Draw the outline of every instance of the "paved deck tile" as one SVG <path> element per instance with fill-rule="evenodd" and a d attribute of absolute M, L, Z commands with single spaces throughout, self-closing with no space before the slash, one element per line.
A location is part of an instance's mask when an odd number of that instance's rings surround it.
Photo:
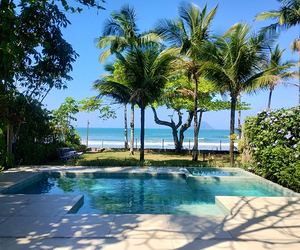
<path fill-rule="evenodd" d="M 159 239 L 109 239 L 111 238 L 103 239 L 67 238 L 50 238 L 42 240 L 36 249 L 41 250 L 49 249 L 58 250 L 75 250 L 73 249 L 80 250 L 112 250 L 173 250 L 173 248 L 171 240 Z"/>
<path fill-rule="evenodd" d="M 113 225 L 109 234 L 110 237 L 120 237 L 141 238 L 161 238 L 170 239 L 169 229 L 166 215 L 133 214 L 123 215 L 116 215 Z"/>
<path fill-rule="evenodd" d="M 19 211 L 26 207 L 27 206 L 21 203 L 17 203 L 3 202 L 1 200 L 0 205 L 0 216 L 10 216 L 14 215 Z"/>
<path fill-rule="evenodd" d="M 1 203 L 5 203 L 3 202 L 10 203 L 16 203 L 14 204 L 22 203 L 29 204 L 41 198 L 41 195 L 37 194 L 15 194 L 1 195 L 0 193 L 0 199 Z"/>
<path fill-rule="evenodd" d="M 66 214 L 71 208 L 71 206 L 68 206 L 68 201 L 66 202 L 35 202 L 26 206 L 22 209 L 15 213 L 16 216 L 33 216 L 31 215 L 38 216 L 54 216 L 58 214 L 60 212 L 64 210 Z"/>
<path fill-rule="evenodd" d="M 296 239 L 287 232 L 281 228 L 274 225 L 274 222 L 268 219 L 251 219 L 245 222 L 239 221 L 241 220 L 232 219 L 225 222 L 224 223 L 225 228 L 227 229 L 234 239 L 276 239 L 291 240 Z"/>
<path fill-rule="evenodd" d="M 254 239 L 252 240 L 244 240 L 236 241 L 239 248 L 237 249 L 252 250 L 299 250 L 300 248 L 300 242 L 295 240 L 260 240 Z"/>
<path fill-rule="evenodd" d="M 5 220 L 9 218 L 10 217 L 1 217 L 0 215 L 0 224 L 5 221 Z"/>
<path fill-rule="evenodd" d="M 222 224 L 218 217 L 212 216 L 202 216 L 180 215 L 168 215 L 168 221 L 170 230 L 171 238 L 174 239 L 197 239 L 195 238 L 208 239 L 214 238 L 217 239 L 223 238 L 232 239 L 231 235 L 227 232 L 225 228 Z"/>
<path fill-rule="evenodd" d="M 102 237 L 107 237 L 110 231 L 111 226 L 112 226 L 115 215 L 112 214 L 108 215 L 79 215 L 70 215 L 63 217 L 61 221 L 54 226 L 50 233 L 51 237 L 95 237 L 101 238 Z"/>
<path fill-rule="evenodd" d="M 242 248 L 233 240 L 227 239 L 220 239 L 216 240 L 212 239 L 208 240 L 201 240 L 197 239 L 193 240 L 184 240 L 172 239 L 172 241 L 174 249 L 183 250 L 234 250 L 245 250 Z M 252 249 L 255 250 L 260 250 L 258 249 Z"/>
<path fill-rule="evenodd" d="M 54 224 L 59 222 L 60 218 L 58 217 L 22 217 L 14 216 L 9 218 L 0 224 L 0 237 L 12 237 L 43 236 L 48 235 Z"/>
<path fill-rule="evenodd" d="M 20 250 L 35 249 L 39 244 L 41 240 L 42 239 L 37 239 L 19 238 L 0 238 L 0 250 Z"/>

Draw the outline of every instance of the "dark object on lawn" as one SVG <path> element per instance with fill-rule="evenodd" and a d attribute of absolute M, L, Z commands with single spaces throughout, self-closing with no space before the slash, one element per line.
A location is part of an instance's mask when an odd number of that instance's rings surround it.
<path fill-rule="evenodd" d="M 59 156 L 62 161 L 70 160 L 71 159 L 78 158 L 82 157 L 82 153 L 80 151 L 79 153 L 75 151 L 72 147 L 68 148 L 59 148 L 57 149 Z"/>

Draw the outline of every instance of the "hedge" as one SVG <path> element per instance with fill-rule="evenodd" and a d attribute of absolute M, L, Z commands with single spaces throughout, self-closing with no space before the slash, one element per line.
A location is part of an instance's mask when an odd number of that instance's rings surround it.
<path fill-rule="evenodd" d="M 244 150 L 250 150 L 250 154 L 252 155 L 252 160 L 249 165 L 248 169 L 256 174 L 300 193 L 300 106 L 289 109 L 271 110 L 265 110 L 257 113 L 255 117 L 246 118 L 245 123 L 245 141 Z"/>

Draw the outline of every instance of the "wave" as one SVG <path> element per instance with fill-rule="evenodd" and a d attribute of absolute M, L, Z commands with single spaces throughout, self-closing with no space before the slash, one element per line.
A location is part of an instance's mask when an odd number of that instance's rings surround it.
<path fill-rule="evenodd" d="M 145 148 L 158 148 L 163 149 L 161 148 L 168 149 L 174 149 L 174 142 L 166 141 L 164 143 L 160 142 L 148 141 L 146 139 L 145 144 Z M 214 142 L 204 143 L 206 142 L 199 142 L 198 145 L 199 149 L 209 149 L 207 150 L 214 149 L 220 149 L 220 143 Z M 103 141 L 103 147 L 106 148 L 120 148 L 124 147 L 124 141 Z M 102 141 L 88 141 L 88 145 L 91 147 L 102 147 Z M 193 147 L 193 143 L 192 141 L 190 142 L 183 142 L 183 148 L 186 149 L 192 149 Z M 221 143 L 221 149 L 226 150 L 230 149 L 229 148 L 230 143 Z M 134 145 L 135 149 L 136 147 L 140 148 L 140 142 L 135 142 Z M 86 145 L 86 142 L 82 140 L 82 144 Z M 235 146 L 237 146 L 237 143 L 235 143 Z"/>

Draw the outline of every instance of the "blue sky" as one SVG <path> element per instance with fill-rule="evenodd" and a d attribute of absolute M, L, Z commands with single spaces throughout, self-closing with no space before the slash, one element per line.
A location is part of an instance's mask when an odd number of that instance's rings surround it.
<path fill-rule="evenodd" d="M 72 24 L 63 30 L 64 37 L 73 47 L 80 56 L 73 65 L 73 71 L 71 74 L 74 80 L 69 82 L 67 90 L 54 90 L 45 98 L 44 103 L 49 110 L 58 109 L 60 105 L 66 97 L 73 97 L 78 101 L 97 94 L 92 88 L 93 82 L 105 73 L 99 61 L 100 49 L 95 48 L 94 40 L 101 35 L 104 20 L 109 17 L 110 13 L 121 8 L 121 6 L 128 3 L 134 7 L 138 15 L 138 19 L 137 23 L 141 32 L 151 29 L 159 18 L 168 18 L 173 19 L 177 17 L 177 8 L 182 1 L 174 0 L 154 0 L 150 1 L 140 0 L 107 0 L 107 3 L 103 5 L 107 10 L 100 10 L 84 8 L 83 12 L 74 14 L 68 13 L 67 16 Z M 257 31 L 262 27 L 271 23 L 270 21 L 258 22 L 253 21 L 256 14 L 264 11 L 277 10 L 280 4 L 275 0 L 209 0 L 208 3 L 208 11 L 219 3 L 219 7 L 211 28 L 214 34 L 222 34 L 233 25 L 240 21 L 247 22 L 253 26 L 253 30 Z M 298 105 L 298 88 L 290 86 L 278 86 L 273 93 L 271 108 L 275 109 L 292 107 Z M 77 122 L 73 123 L 78 127 L 85 127 L 89 118 L 91 127 L 123 127 L 123 109 L 122 107 L 117 110 L 118 118 L 114 120 L 103 121 L 97 118 L 98 114 L 97 112 L 87 114 L 83 113 L 76 114 Z M 251 104 L 252 110 L 242 112 L 242 120 L 247 116 L 255 115 L 259 111 L 267 108 L 268 91 L 262 91 L 254 95 L 242 96 L 242 100 Z M 230 110 L 226 111 L 210 112 L 203 114 L 203 120 L 216 129 L 229 129 Z M 289 59 L 298 60 L 298 55 L 290 53 L 290 45 L 292 41 L 298 37 L 298 28 L 293 28 L 285 32 L 283 32 L 278 41 L 282 49 L 286 48 L 284 55 L 284 59 Z M 167 128 L 164 126 L 156 125 L 153 119 L 152 110 L 146 109 L 146 128 Z M 172 111 L 164 108 L 158 108 L 158 114 L 161 119 L 167 120 Z M 136 109 L 135 121 L 136 127 L 139 127 L 139 109 Z M 202 9 L 207 1 L 192 1 Z M 292 81 L 297 83 L 297 80 Z"/>

